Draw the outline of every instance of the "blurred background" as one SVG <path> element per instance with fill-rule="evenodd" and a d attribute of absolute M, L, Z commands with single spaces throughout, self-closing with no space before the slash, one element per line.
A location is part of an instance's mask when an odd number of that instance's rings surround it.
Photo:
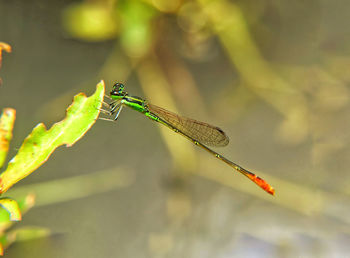
<path fill-rule="evenodd" d="M 349 87 L 350 50 L 349 1 L 332 1 L 319 0 L 305 1 L 227 0 L 55 0 L 10 1 L 0 0 L 0 39 L 13 47 L 12 54 L 4 53 L 0 76 L 3 82 L 0 88 L 0 108 L 13 107 L 18 111 L 9 158 L 13 157 L 24 139 L 40 121 L 49 126 L 64 118 L 66 109 L 74 95 L 82 91 L 91 95 L 99 79 L 105 80 L 107 93 L 115 81 L 124 82 L 128 92 L 174 112 L 219 126 L 230 138 L 230 144 L 225 148 L 215 150 L 267 180 L 276 190 L 275 197 L 268 195 L 249 180 L 182 137 L 129 109 L 124 109 L 116 123 L 99 120 L 86 135 L 71 148 L 62 147 L 55 151 L 48 161 L 31 175 L 14 186 L 6 195 L 20 199 L 32 192 L 37 197 L 34 206 L 12 230 L 23 228 L 49 230 L 47 237 L 24 237 L 6 250 L 6 257 L 182 257 L 190 258 L 265 257 L 348 257 L 350 236 L 350 116 Z"/>

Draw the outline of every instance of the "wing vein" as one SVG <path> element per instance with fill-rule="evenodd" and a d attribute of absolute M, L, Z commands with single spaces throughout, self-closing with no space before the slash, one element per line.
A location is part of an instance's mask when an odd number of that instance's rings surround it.
<path fill-rule="evenodd" d="M 203 122 L 197 121 L 196 120 L 180 116 L 172 112 L 166 110 L 162 108 L 151 104 L 147 104 L 148 110 L 187 135 L 195 140 L 207 145 L 216 147 L 225 146 L 229 143 L 229 139 L 223 131 L 219 128 Z"/>

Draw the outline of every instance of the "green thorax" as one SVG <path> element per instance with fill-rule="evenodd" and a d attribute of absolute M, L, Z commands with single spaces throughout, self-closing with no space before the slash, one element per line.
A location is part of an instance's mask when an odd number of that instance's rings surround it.
<path fill-rule="evenodd" d="M 146 100 L 140 98 L 135 96 L 125 96 L 121 101 L 122 104 L 127 106 L 142 113 L 144 113 L 148 112 L 146 101 Z"/>

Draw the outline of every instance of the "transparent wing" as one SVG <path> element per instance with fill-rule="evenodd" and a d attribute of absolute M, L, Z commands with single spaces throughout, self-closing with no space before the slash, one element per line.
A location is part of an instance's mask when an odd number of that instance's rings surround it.
<path fill-rule="evenodd" d="M 193 119 L 182 117 L 172 112 L 166 110 L 162 108 L 151 104 L 147 104 L 148 110 L 187 135 L 192 138 L 206 145 L 217 147 L 225 146 L 229 143 L 229 139 L 223 131 L 219 128 L 203 122 L 197 121 Z"/>

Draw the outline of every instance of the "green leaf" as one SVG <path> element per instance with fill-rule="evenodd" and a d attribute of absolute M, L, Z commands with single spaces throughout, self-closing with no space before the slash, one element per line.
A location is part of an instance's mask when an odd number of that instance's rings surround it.
<path fill-rule="evenodd" d="M 27 194 L 20 197 L 16 198 L 16 201 L 18 205 L 20 211 L 19 212 L 23 215 L 24 214 L 30 209 L 34 206 L 35 200 L 36 199 L 34 194 L 32 193 L 27 193 Z M 0 232 L 2 232 L 12 226 L 14 220 L 11 219 L 11 213 L 6 209 L 0 209 Z"/>
<path fill-rule="evenodd" d="M 0 205 L 9 213 L 10 217 L 10 221 L 20 221 L 21 219 L 21 212 L 18 204 L 15 200 L 8 198 L 0 198 Z"/>
<path fill-rule="evenodd" d="M 7 168 L 0 176 L 0 193 L 4 193 L 14 184 L 27 176 L 45 162 L 56 148 L 64 144 L 68 147 L 72 146 L 77 141 L 78 141 L 95 122 L 99 114 L 99 110 L 101 107 L 105 89 L 104 83 L 102 80 L 97 86 L 96 92 L 91 96 L 87 98 L 85 94 L 81 93 L 75 96 L 73 102 L 67 110 L 67 114 L 65 119 L 55 124 L 49 129 L 48 131 L 43 123 L 38 124 L 33 130 L 31 134 L 25 139 L 17 154 L 9 163 Z"/>
<path fill-rule="evenodd" d="M 4 108 L 2 114 L 0 118 L 0 168 L 2 167 L 5 161 L 8 152 L 9 146 L 9 144 L 12 138 L 12 131 L 16 116 L 16 112 L 14 109 L 10 108 Z"/>

